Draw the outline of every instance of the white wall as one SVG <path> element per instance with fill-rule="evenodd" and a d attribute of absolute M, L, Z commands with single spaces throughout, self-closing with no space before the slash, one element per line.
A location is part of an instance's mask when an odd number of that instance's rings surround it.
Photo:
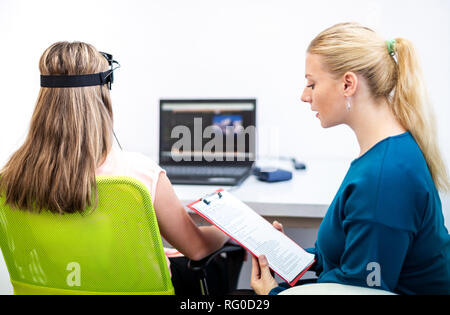
<path fill-rule="evenodd" d="M 112 92 L 118 137 L 126 149 L 139 151 L 157 158 L 158 120 L 158 99 L 164 97 L 256 97 L 258 101 L 258 122 L 260 129 L 260 153 L 265 154 L 277 147 L 282 154 L 303 157 L 337 156 L 354 157 L 358 150 L 354 136 L 346 126 L 323 130 L 309 108 L 299 100 L 304 83 L 304 54 L 309 41 L 323 29 L 340 21 L 358 21 L 376 29 L 388 39 L 401 36 L 411 39 L 415 43 L 420 54 L 428 85 L 438 116 L 439 136 L 446 159 L 450 162 L 450 116 L 448 80 L 450 76 L 450 61 L 449 57 L 450 3 L 445 0 L 350 1 L 231 0 L 227 1 L 203 0 L 104 1 L 100 0 L 59 1 L 53 0 L 1 0 L 0 4 L 1 66 L 0 87 L 0 111 L 3 118 L 0 127 L 0 165 L 4 162 L 14 149 L 23 141 L 39 87 L 38 60 L 44 49 L 57 40 L 80 40 L 92 43 L 100 50 L 111 52 L 121 63 Z M 278 135 L 279 143 L 266 144 L 270 133 Z"/>
<path fill-rule="evenodd" d="M 352 133 L 346 126 L 323 130 L 307 105 L 299 101 L 304 84 L 304 62 L 305 50 L 310 40 L 322 30 L 338 22 L 357 21 L 373 28 L 389 39 L 402 36 L 413 41 L 419 52 L 438 120 L 439 138 L 446 161 L 450 166 L 450 60 L 449 56 L 450 4 L 449 0 L 365 0 L 321 0 L 310 1 L 288 0 L 147 0 L 85 0 L 72 1 L 50 0 L 0 0 L 0 166 L 24 139 L 39 88 L 38 60 L 44 49 L 57 40 L 79 40 L 91 43 L 100 50 L 112 53 L 122 66 L 116 73 L 112 94 L 115 113 L 116 132 L 124 149 L 142 152 L 156 159 L 158 139 L 158 102 L 160 98 L 221 97 L 254 97 L 258 98 L 259 151 L 262 156 L 278 150 L 280 154 L 305 159 L 319 157 L 356 157 L 358 146 Z"/>

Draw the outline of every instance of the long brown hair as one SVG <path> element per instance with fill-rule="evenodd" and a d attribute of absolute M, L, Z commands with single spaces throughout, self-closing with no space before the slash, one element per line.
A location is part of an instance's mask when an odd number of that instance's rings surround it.
<path fill-rule="evenodd" d="M 310 44 L 308 48 L 308 53 L 320 55 L 328 71 L 338 77 L 344 75 L 347 71 L 352 71 L 364 77 L 368 83 L 372 96 L 376 99 L 383 98 L 387 100 L 393 113 L 403 127 L 410 131 L 423 153 L 436 187 L 442 191 L 450 191 L 450 182 L 447 169 L 439 150 L 434 116 L 431 104 L 428 97 L 417 55 L 413 45 L 409 40 L 402 38 L 395 38 L 395 43 L 393 49 L 394 57 L 390 55 L 386 41 L 372 30 L 356 23 L 341 23 L 327 29 L 318 35 Z"/>
<path fill-rule="evenodd" d="M 97 204 L 95 170 L 105 158 L 112 145 L 112 107 L 108 88 L 104 85 L 98 86 L 67 88 L 49 88 L 41 87 L 25 142 L 12 156 L 0 173 L 0 193 L 5 196 L 6 203 L 13 208 L 32 211 L 38 211 L 45 209 L 58 213 L 71 213 L 83 210 L 89 206 L 95 208 Z M 39 67 L 41 75 L 78 75 L 102 72 L 107 70 L 108 64 L 105 58 L 91 45 L 80 42 L 58 42 L 46 49 L 40 59 Z"/>

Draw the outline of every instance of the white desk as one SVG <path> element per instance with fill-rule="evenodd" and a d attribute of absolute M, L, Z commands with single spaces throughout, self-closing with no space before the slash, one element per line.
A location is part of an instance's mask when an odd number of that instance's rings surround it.
<path fill-rule="evenodd" d="M 258 213 L 270 221 L 277 218 L 283 218 L 283 225 L 295 227 L 318 227 L 337 191 L 350 165 L 350 160 L 337 159 L 333 160 L 320 159 L 307 161 L 307 170 L 294 170 L 292 180 L 278 183 L 267 183 L 259 181 L 255 176 L 251 176 L 238 187 L 233 188 L 230 192 L 244 202 Z M 207 193 L 214 191 L 219 186 L 181 185 L 174 185 L 175 190 L 181 202 L 185 205 L 198 199 Z M 226 186 L 221 188 L 229 190 Z"/>

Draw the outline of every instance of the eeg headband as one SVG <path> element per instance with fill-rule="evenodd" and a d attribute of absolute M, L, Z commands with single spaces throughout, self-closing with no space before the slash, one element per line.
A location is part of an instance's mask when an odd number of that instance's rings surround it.
<path fill-rule="evenodd" d="M 120 67 L 120 64 L 114 60 L 112 55 L 103 52 L 99 52 L 107 59 L 109 65 L 111 69 L 107 71 L 93 74 L 79 75 L 41 75 L 41 87 L 58 88 L 62 88 L 81 87 L 101 85 L 108 84 L 108 88 L 110 89 L 113 82 L 113 71 Z M 119 65 L 114 69 L 114 64 Z"/>

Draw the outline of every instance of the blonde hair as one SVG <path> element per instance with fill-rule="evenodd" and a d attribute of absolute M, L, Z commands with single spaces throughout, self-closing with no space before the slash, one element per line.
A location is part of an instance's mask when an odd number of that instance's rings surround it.
<path fill-rule="evenodd" d="M 441 191 L 450 191 L 450 184 L 447 169 L 441 155 L 438 145 L 434 114 L 426 90 L 417 56 L 411 42 L 402 38 L 395 38 L 394 56 L 390 55 L 386 41 L 372 30 L 356 23 L 341 23 L 327 29 L 318 35 L 310 44 L 308 48 L 308 53 L 320 55 L 327 70 L 337 78 L 349 71 L 355 72 L 365 78 L 374 99 L 383 98 L 387 100 L 393 113 L 403 127 L 410 131 L 424 155 L 430 172 L 436 186 Z"/>
<path fill-rule="evenodd" d="M 97 203 L 95 173 L 100 162 L 104 160 L 112 145 L 112 110 L 108 87 L 98 86 L 67 88 L 41 88 L 38 97 L 25 143 L 15 152 L 0 173 L 0 193 L 5 196 L 6 202 L 13 208 L 34 211 L 45 209 L 58 213 L 82 212 L 89 205 L 95 209 Z M 93 46 L 80 42 L 58 42 L 46 49 L 40 59 L 39 67 L 41 75 L 78 75 L 102 72 L 107 70 L 108 62 Z"/>

